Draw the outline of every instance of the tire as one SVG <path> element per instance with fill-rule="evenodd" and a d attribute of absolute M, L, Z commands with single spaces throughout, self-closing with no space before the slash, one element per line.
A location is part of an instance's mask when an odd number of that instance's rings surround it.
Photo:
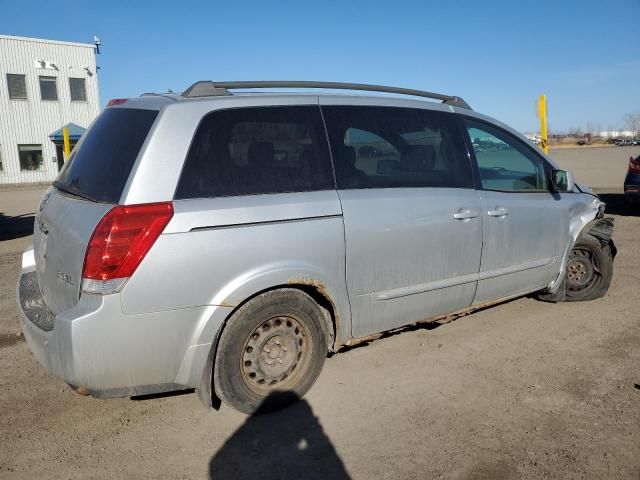
<path fill-rule="evenodd" d="M 591 235 L 585 234 L 578 239 L 570 254 L 565 275 L 566 301 L 583 301 L 592 300 L 603 297 L 608 290 L 613 276 L 613 259 L 610 245 L 603 246 L 599 240 Z"/>
<path fill-rule="evenodd" d="M 247 414 L 268 412 L 282 408 L 303 396 L 315 382 L 323 367 L 328 350 L 324 316 L 320 307 L 308 294 L 296 289 L 285 288 L 266 292 L 255 297 L 242 306 L 229 318 L 220 338 L 214 364 L 214 384 L 216 392 L 227 405 Z"/>

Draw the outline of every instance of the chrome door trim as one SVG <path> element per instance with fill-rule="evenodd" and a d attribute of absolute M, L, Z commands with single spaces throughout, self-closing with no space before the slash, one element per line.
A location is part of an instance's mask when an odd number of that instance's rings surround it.
<path fill-rule="evenodd" d="M 557 256 L 536 260 L 519 264 L 497 269 L 481 272 L 479 274 L 479 280 L 483 280 L 509 274 L 541 267 L 549 265 L 557 259 Z"/>
<path fill-rule="evenodd" d="M 414 285 L 372 293 L 371 297 L 373 301 L 377 301 L 388 300 L 445 288 L 473 282 L 478 280 L 478 274 L 476 273 L 466 275 Z"/>

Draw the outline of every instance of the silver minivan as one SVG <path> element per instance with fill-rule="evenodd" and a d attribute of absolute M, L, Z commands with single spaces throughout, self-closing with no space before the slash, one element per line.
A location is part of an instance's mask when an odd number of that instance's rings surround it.
<path fill-rule="evenodd" d="M 17 291 L 23 331 L 36 358 L 80 393 L 106 398 L 195 389 L 206 404 L 217 407 L 221 401 L 246 413 L 278 408 L 305 394 L 317 379 L 328 353 L 407 325 L 453 316 L 532 292 L 549 301 L 590 300 L 606 294 L 613 272 L 612 220 L 604 217 L 604 203 L 518 133 L 501 123 L 473 111 L 460 97 L 381 86 L 322 82 L 198 82 L 182 94 L 162 94 L 112 100 L 81 139 L 53 186 L 45 193 L 36 216 L 32 248 L 24 252 Z M 273 93 L 277 87 L 328 89 L 320 93 Z M 380 96 L 332 93 L 338 89 L 379 91 Z M 238 92 L 269 87 L 270 92 Z"/>

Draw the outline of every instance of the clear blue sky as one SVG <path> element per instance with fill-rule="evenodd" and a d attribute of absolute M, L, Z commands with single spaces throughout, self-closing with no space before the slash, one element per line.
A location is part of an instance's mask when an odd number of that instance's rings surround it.
<path fill-rule="evenodd" d="M 110 98 L 135 96 L 147 91 L 181 91 L 197 79 L 241 80 L 256 79 L 311 79 L 385 84 L 423 89 L 462 96 L 477 110 L 497 118 L 522 131 L 538 130 L 533 101 L 541 92 L 548 95 L 551 130 L 559 131 L 591 122 L 604 128 L 621 126 L 624 113 L 640 112 L 640 0 L 593 1 L 589 0 L 406 1 L 253 1 L 247 0 L 190 2 L 86 1 L 20 1 L 0 0 L 0 33 L 90 43 L 96 33 L 103 42 L 102 53 L 98 58 L 102 104 Z"/>

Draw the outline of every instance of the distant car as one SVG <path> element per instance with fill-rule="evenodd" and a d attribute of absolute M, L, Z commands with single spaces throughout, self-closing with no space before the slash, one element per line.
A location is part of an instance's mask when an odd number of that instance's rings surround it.
<path fill-rule="evenodd" d="M 624 184 L 624 194 L 627 201 L 631 203 L 636 203 L 640 202 L 640 154 L 636 158 L 630 157 L 629 162 L 628 169 Z"/>
<path fill-rule="evenodd" d="M 581 146 L 584 145 L 589 145 L 591 142 L 587 139 L 582 139 L 578 141 L 577 140 L 576 144 Z"/>
<path fill-rule="evenodd" d="M 634 142 L 632 140 L 626 139 L 621 139 L 617 141 L 616 141 L 615 145 L 618 146 L 629 146 L 634 145 Z"/>

